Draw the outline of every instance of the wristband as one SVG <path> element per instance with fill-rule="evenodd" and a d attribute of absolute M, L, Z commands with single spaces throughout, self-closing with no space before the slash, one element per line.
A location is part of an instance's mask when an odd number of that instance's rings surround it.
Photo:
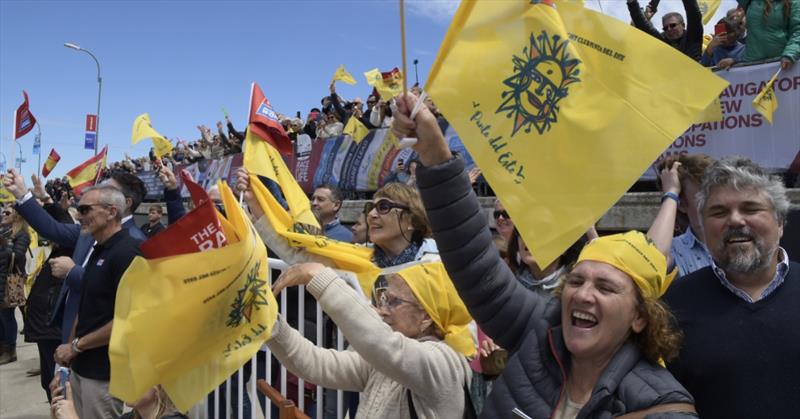
<path fill-rule="evenodd" d="M 662 203 L 667 199 L 672 199 L 678 204 L 680 203 L 679 196 L 676 194 L 672 192 L 666 192 L 662 195 L 661 199 L 661 203 Z"/>

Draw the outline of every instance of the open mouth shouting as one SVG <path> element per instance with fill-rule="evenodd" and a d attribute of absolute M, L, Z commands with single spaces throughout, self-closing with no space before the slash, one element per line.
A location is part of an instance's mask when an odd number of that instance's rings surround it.
<path fill-rule="evenodd" d="M 587 312 L 578 310 L 572 310 L 571 321 L 572 326 L 583 329 L 590 329 L 594 327 L 598 324 L 597 318 L 593 315 Z"/>

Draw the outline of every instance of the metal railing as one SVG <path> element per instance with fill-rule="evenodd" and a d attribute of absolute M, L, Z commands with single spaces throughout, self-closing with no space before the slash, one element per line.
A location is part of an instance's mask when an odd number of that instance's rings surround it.
<path fill-rule="evenodd" d="M 279 364 L 273 357 L 268 347 L 263 345 L 259 352 L 255 355 L 205 399 L 194 406 L 188 413 L 191 419 L 232 419 L 255 419 L 259 418 L 278 419 L 278 408 L 271 404 L 270 400 L 258 392 L 256 381 L 262 379 L 271 386 L 275 387 L 273 380 L 273 363 L 279 367 L 279 384 L 280 394 L 286 398 L 291 388 L 297 396 L 296 406 L 312 418 L 323 419 L 325 406 L 325 388 L 317 385 L 315 389 L 314 406 L 307 406 L 305 384 L 304 380 L 298 377 L 297 384 L 289 383 L 289 375 L 285 367 Z M 297 324 L 293 325 L 301 335 L 305 335 L 305 286 L 299 286 L 297 296 Z M 316 345 L 322 347 L 324 326 L 322 309 L 317 302 L 316 307 L 315 337 Z M 276 271 L 284 272 L 289 266 L 280 259 L 269 258 L 269 266 L 270 284 L 274 279 L 272 274 Z M 336 419 L 344 416 L 343 391 L 336 389 Z M 280 315 L 286 319 L 289 303 L 286 290 L 278 296 L 280 300 Z M 344 350 L 344 341 L 343 336 L 336 327 L 336 350 Z M 224 408 L 222 415 L 218 412 Z"/>

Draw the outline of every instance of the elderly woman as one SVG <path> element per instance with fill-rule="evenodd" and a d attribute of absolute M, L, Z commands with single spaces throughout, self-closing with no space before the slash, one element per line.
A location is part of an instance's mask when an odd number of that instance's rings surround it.
<path fill-rule="evenodd" d="M 273 287 L 276 293 L 289 286 L 304 285 L 338 326 L 351 345 L 352 350 L 336 351 L 317 347 L 279 318 L 267 344 L 281 363 L 298 376 L 325 387 L 361 392 L 361 398 L 356 418 L 462 418 L 465 408 L 472 408 L 465 395 L 471 374 L 466 358 L 475 352 L 467 326 L 471 319 L 439 262 L 416 264 L 387 276 L 388 290 L 381 296 L 376 310 L 340 279 L 333 270 L 316 263 L 295 265 L 281 275 Z"/>
<path fill-rule="evenodd" d="M 399 99 L 393 128 L 398 138 L 416 136 L 421 165 L 418 171 L 418 185 L 445 265 L 461 297 L 484 332 L 511 354 L 505 370 L 496 382 L 482 413 L 483 417 L 511 417 L 515 410 L 535 418 L 612 417 L 634 412 L 644 416 L 649 413 L 664 412 L 662 417 L 693 417 L 693 398 L 658 361 L 676 356 L 680 338 L 670 322 L 670 314 L 658 300 L 673 278 L 666 273 L 667 261 L 662 250 L 658 249 L 641 233 L 633 232 L 597 239 L 586 245 L 566 278 L 559 299 L 549 299 L 537 293 L 526 292 L 493 247 L 490 231 L 465 172 L 463 159 L 452 156 L 433 115 L 423 106 L 413 122 L 408 116 L 417 101 L 408 94 Z"/>
<path fill-rule="evenodd" d="M 10 206 L 2 209 L 2 217 L 0 221 L 0 229 L 2 229 L 0 240 L 0 302 L 4 299 L 7 278 L 13 273 L 25 275 L 26 252 L 30 244 L 27 222 Z M 14 314 L 15 307 L 2 307 L 0 311 L 0 366 L 17 360 L 16 350 L 17 332 L 17 324 Z"/>

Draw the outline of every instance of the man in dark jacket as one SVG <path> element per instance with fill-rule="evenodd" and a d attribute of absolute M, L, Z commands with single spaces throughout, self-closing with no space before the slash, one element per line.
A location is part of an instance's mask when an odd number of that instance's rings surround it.
<path fill-rule="evenodd" d="M 646 17 L 637 0 L 628 0 L 627 4 L 634 26 L 669 44 L 694 60 L 699 62 L 702 52 L 703 34 L 702 15 L 697 0 L 682 0 L 687 18 L 687 23 L 679 13 L 675 12 L 665 14 L 662 18 L 663 32 L 659 32 Z"/>

